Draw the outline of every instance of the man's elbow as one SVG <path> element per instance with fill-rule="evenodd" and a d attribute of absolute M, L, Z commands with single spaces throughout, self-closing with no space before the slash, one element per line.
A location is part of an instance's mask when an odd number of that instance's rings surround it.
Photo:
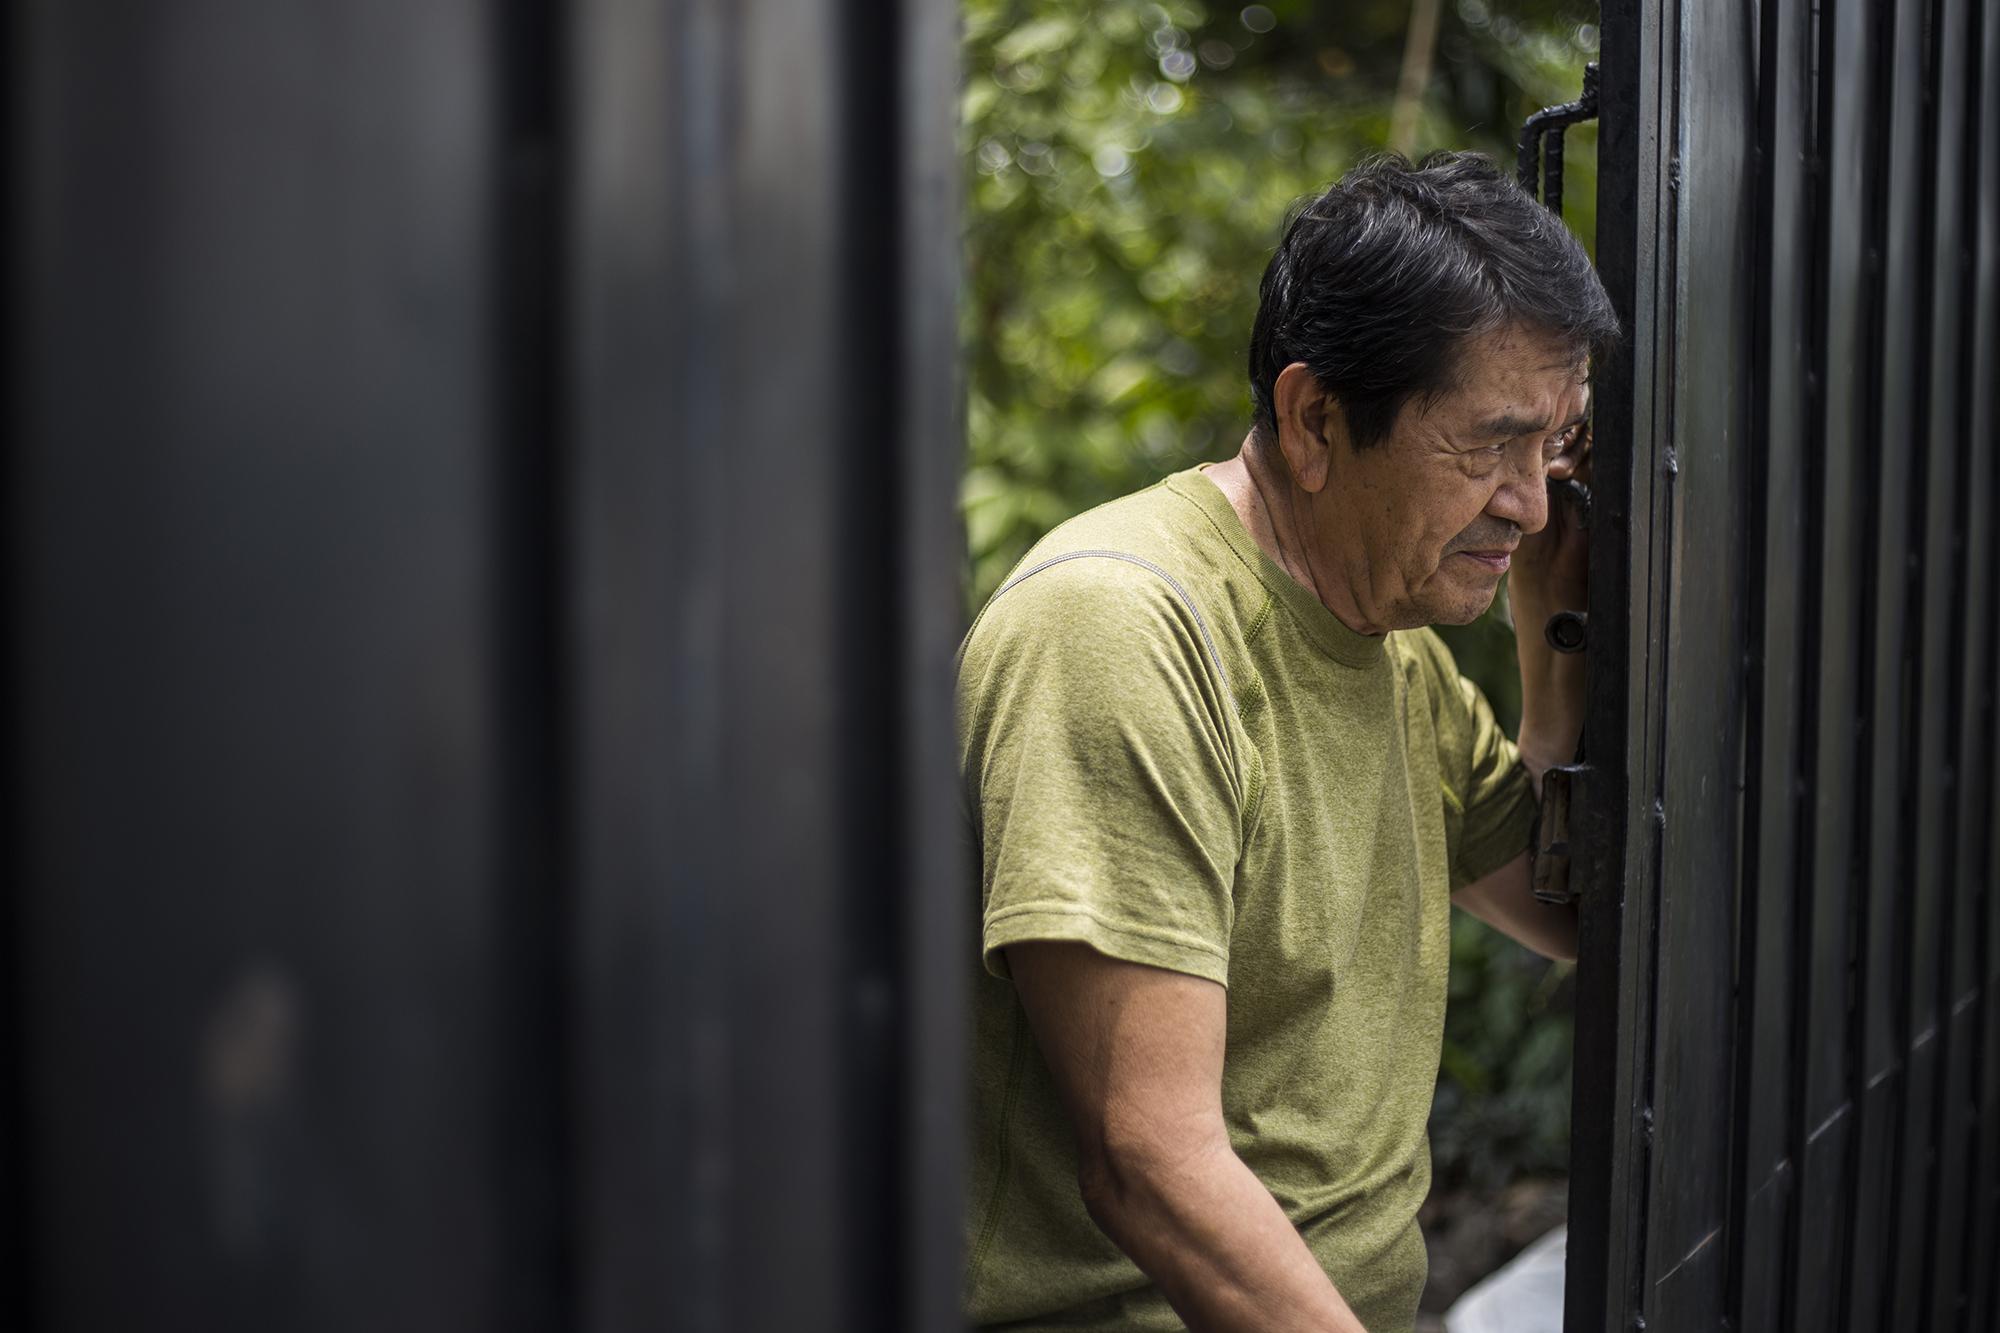
<path fill-rule="evenodd" d="M 1580 909 L 1574 901 L 1560 908 L 1560 926 L 1547 953 L 1553 960 L 1573 964 L 1577 962 L 1579 950 Z"/>
<path fill-rule="evenodd" d="M 1523 929 L 1512 932 L 1517 940 L 1535 953 L 1551 961 L 1573 964 L 1578 960 L 1578 937 L 1574 905 L 1558 909 L 1568 918 L 1560 923 L 1550 923 L 1539 929 Z"/>
<path fill-rule="evenodd" d="M 1225 1130 L 1218 1119 L 1215 1123 L 1183 1124 L 1168 1131 L 1156 1126 L 1103 1125 L 1079 1142 L 1079 1188 L 1089 1216 L 1114 1241 L 1138 1228 L 1153 1227 L 1174 1210 L 1174 1199 L 1221 1154 L 1232 1154 Z"/>

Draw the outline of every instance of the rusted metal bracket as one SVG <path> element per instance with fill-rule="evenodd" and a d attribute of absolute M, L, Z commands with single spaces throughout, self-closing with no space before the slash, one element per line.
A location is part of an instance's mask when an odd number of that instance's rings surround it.
<path fill-rule="evenodd" d="M 1553 905 L 1564 905 L 1576 902 L 1579 896 L 1570 883 L 1569 815 L 1573 799 L 1587 772 L 1587 765 L 1578 763 L 1547 769 L 1543 775 L 1540 806 L 1533 840 L 1531 844 L 1532 890 L 1537 900 Z"/>

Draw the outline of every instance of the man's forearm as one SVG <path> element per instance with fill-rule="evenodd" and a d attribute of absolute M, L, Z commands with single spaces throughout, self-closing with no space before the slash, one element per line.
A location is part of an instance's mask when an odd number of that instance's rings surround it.
<path fill-rule="evenodd" d="M 1538 801 L 1542 796 L 1543 778 L 1547 770 L 1573 761 L 1582 733 L 1585 709 L 1585 660 L 1582 654 L 1559 654 L 1549 647 L 1540 630 L 1549 613 L 1547 608 L 1532 604 L 1516 608 L 1517 651 L 1522 680 L 1522 718 L 1516 745 Z M 1528 924 L 1517 920 L 1507 932 L 1547 958 L 1575 960 L 1578 949 L 1579 915 L 1576 903 L 1558 906 L 1542 904 Z M 1531 891 L 1524 884 L 1519 891 L 1525 896 Z"/>
<path fill-rule="evenodd" d="M 1585 660 L 1582 654 L 1559 654 L 1547 645 L 1540 632 L 1547 615 L 1542 607 L 1516 607 L 1517 652 L 1522 686 L 1522 719 L 1517 739 L 1519 752 L 1539 797 L 1543 773 L 1549 768 L 1572 762 L 1582 732 L 1585 708 Z"/>
<path fill-rule="evenodd" d="M 1223 1140 L 1177 1160 L 1129 1154 L 1091 1173 L 1085 1198 L 1097 1223 L 1162 1290 L 1193 1333 L 1361 1333 L 1365 1330 L 1271 1194 Z"/>

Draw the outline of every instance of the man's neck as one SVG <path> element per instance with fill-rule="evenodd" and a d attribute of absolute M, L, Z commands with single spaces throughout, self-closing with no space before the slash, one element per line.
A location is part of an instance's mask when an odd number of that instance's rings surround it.
<path fill-rule="evenodd" d="M 1256 543 L 1286 573 L 1318 598 L 1342 623 L 1362 634 L 1381 632 L 1368 624 L 1341 578 L 1338 563 L 1316 550 L 1309 531 L 1309 498 L 1299 491 L 1273 450 L 1258 445 L 1254 435 L 1246 438 L 1237 456 L 1206 468 L 1205 473 L 1221 490 Z"/>

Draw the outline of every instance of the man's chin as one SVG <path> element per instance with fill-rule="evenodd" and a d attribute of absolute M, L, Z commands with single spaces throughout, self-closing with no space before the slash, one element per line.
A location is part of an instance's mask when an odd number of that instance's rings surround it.
<path fill-rule="evenodd" d="M 1492 605 L 1495 599 L 1495 592 L 1488 592 L 1479 596 L 1456 599 L 1450 604 L 1438 607 L 1425 623 L 1431 625 L 1466 625 L 1478 620 Z"/>
<path fill-rule="evenodd" d="M 1497 595 L 1499 584 L 1497 579 L 1488 586 L 1456 589 L 1451 597 L 1439 598 L 1427 623 L 1434 625 L 1463 625 L 1471 623 L 1487 612 L 1493 604 Z"/>

